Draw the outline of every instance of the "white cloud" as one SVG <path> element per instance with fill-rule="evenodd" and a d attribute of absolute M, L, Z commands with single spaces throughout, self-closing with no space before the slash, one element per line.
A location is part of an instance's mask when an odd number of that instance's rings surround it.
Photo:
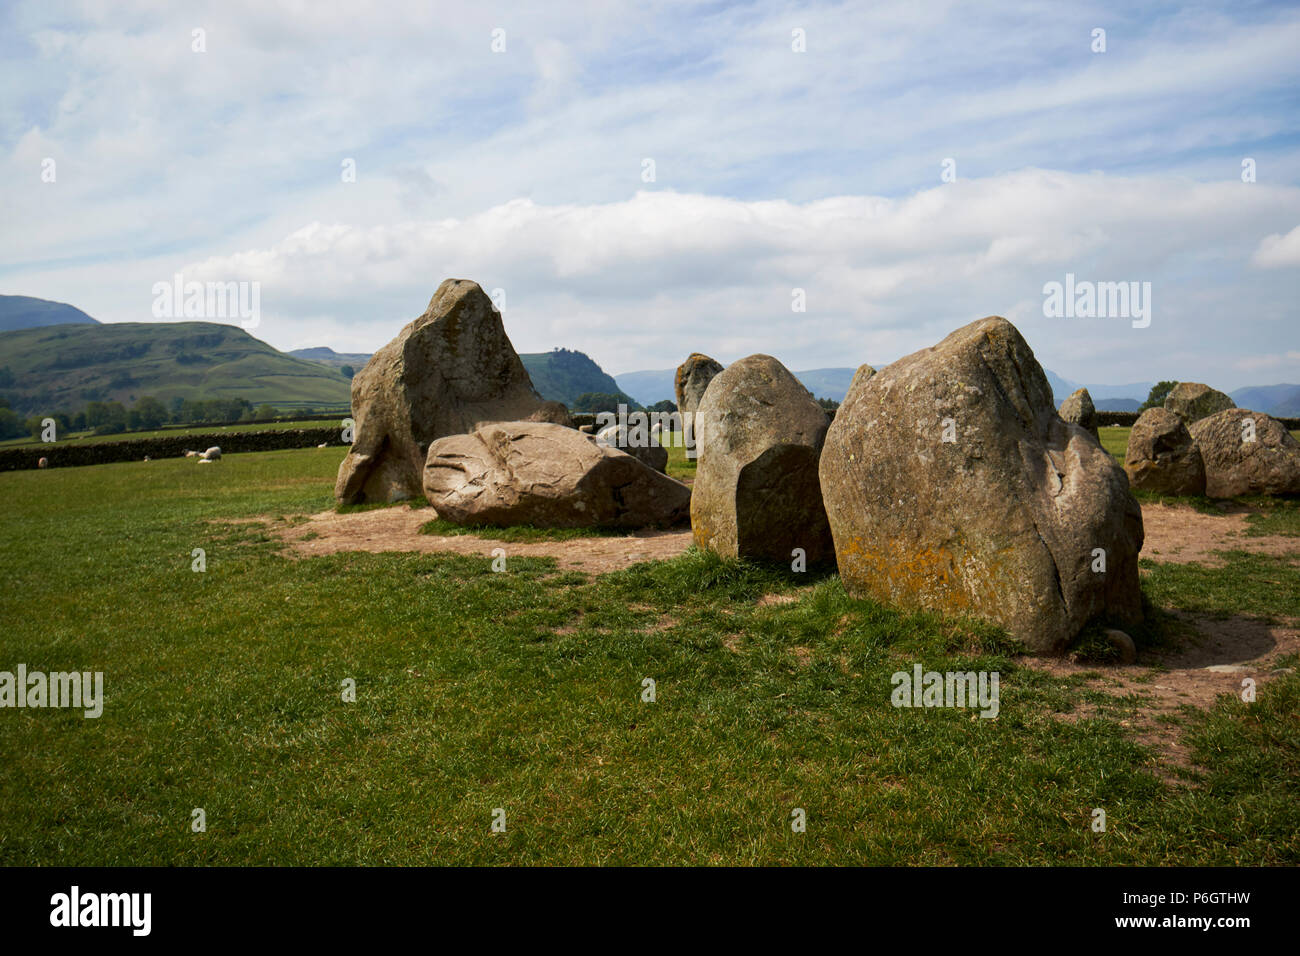
<path fill-rule="evenodd" d="M 1300 225 L 1284 235 L 1274 233 L 1262 239 L 1252 258 L 1252 263 L 1262 268 L 1293 267 L 1300 266 Z"/>
<path fill-rule="evenodd" d="M 898 199 L 849 195 L 804 203 L 741 200 L 666 192 L 643 192 L 626 201 L 586 205 L 545 205 L 518 199 L 465 218 L 371 226 L 313 223 L 270 245 L 184 265 L 185 275 L 200 279 L 262 281 L 264 333 L 273 343 L 326 344 L 345 351 L 373 350 L 421 311 L 440 279 L 455 276 L 507 291 L 506 327 L 521 351 L 565 345 L 586 350 L 611 371 L 673 365 L 692 349 L 714 352 L 727 360 L 761 350 L 799 367 L 880 363 L 933 342 L 959 324 L 996 312 L 1015 319 L 1045 362 L 1080 379 L 1190 377 L 1192 369 L 1157 368 L 1157 356 L 1185 343 L 1189 333 L 1242 344 L 1266 342 L 1277 327 L 1199 311 L 1198 296 L 1208 287 L 1219 288 L 1251 255 L 1260 221 L 1287 221 L 1300 214 L 1300 189 L 1255 185 L 1244 197 L 1239 183 L 1196 184 L 1027 170 L 985 180 L 967 180 Z M 1042 314 L 1042 285 L 1072 272 L 1079 280 L 1152 282 L 1156 313 L 1148 330 L 1115 320 L 1048 320 Z M 1275 283 L 1253 277 L 1241 296 L 1263 317 L 1290 309 L 1293 290 L 1280 276 Z M 791 312 L 791 289 L 806 289 L 808 312 Z M 1222 357 L 1211 353 L 1195 374 L 1219 365 Z M 329 330 L 315 326 L 324 315 L 334 319 Z"/>

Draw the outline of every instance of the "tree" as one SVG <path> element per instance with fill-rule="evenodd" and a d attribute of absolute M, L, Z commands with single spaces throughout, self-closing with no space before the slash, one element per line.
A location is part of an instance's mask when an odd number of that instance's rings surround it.
<path fill-rule="evenodd" d="M 168 410 L 160 400 L 153 396 L 142 396 L 136 403 L 132 411 L 137 416 L 140 429 L 153 430 L 158 428 L 169 419 Z"/>
<path fill-rule="evenodd" d="M 266 420 L 276 418 L 278 415 L 277 409 L 267 403 L 263 403 L 253 410 L 252 417 L 255 420 Z"/>
<path fill-rule="evenodd" d="M 1151 388 L 1148 398 L 1140 407 L 1139 411 L 1143 411 L 1155 407 L 1162 407 L 1169 393 L 1177 386 L 1178 382 L 1174 381 L 1160 381 Z"/>
<path fill-rule="evenodd" d="M 665 399 L 657 402 L 648 407 L 648 411 L 653 412 L 672 413 L 678 411 L 676 403 L 670 400 Z"/>
<path fill-rule="evenodd" d="M 829 412 L 837 410 L 840 404 L 839 402 L 828 398 L 817 398 L 816 400 L 819 406 L 825 411 Z"/>
<path fill-rule="evenodd" d="M 354 377 L 355 371 L 352 365 L 345 364 L 340 366 L 340 373 L 346 378 L 350 380 Z"/>
<path fill-rule="evenodd" d="M 573 411 L 581 413 L 610 413 L 617 414 L 619 404 L 627 404 L 626 398 L 615 394 L 598 392 L 587 392 L 579 395 L 573 404 Z"/>

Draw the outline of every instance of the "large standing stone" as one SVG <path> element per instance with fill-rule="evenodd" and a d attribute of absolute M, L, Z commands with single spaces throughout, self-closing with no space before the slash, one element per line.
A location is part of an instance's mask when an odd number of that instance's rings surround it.
<path fill-rule="evenodd" d="M 440 517 L 458 524 L 507 526 L 523 524 L 551 528 L 672 526 L 687 520 L 691 493 L 689 487 L 650 468 L 632 456 L 597 442 L 593 436 L 552 423 L 506 422 L 483 426 L 472 433 L 441 437 L 430 446 L 423 479 L 424 492 Z"/>
<path fill-rule="evenodd" d="M 1178 415 L 1189 426 L 1199 420 L 1222 411 L 1234 408 L 1236 404 L 1231 397 L 1202 383 L 1180 382 L 1167 395 L 1164 405 L 1166 409 Z"/>
<path fill-rule="evenodd" d="M 1249 494 L 1300 494 L 1300 443 L 1275 419 L 1265 414 L 1233 407 L 1197 421 L 1189 428 L 1204 460 L 1206 475 L 1206 494 L 1217 499 Z"/>
<path fill-rule="evenodd" d="M 1206 471 L 1200 450 L 1180 417 L 1163 407 L 1153 407 L 1144 411 L 1134 424 L 1127 445 L 1124 467 L 1133 488 L 1171 495 L 1203 495 L 1206 488 Z"/>
<path fill-rule="evenodd" d="M 821 484 L 843 582 L 849 593 L 905 607 L 979 616 L 1000 624 L 1036 653 L 1057 652 L 1065 648 L 1089 620 L 1104 615 L 1122 627 L 1142 619 L 1137 560 L 1143 538 L 1141 513 L 1122 470 L 1097 442 L 1059 419 L 1046 377 L 1022 335 L 1002 317 L 987 317 L 956 331 L 935 346 L 902 358 L 849 392 L 829 430 L 820 463 Z"/>
<path fill-rule="evenodd" d="M 542 410 L 543 403 L 504 331 L 501 316 L 476 282 L 449 278 L 439 286 L 423 315 L 404 327 L 397 337 L 377 352 L 352 381 L 352 412 L 356 423 L 353 447 L 340 466 L 335 493 L 339 502 L 395 501 L 421 497 L 421 475 L 428 445 L 441 436 L 469 432 L 484 422 L 522 420 Z"/>
<path fill-rule="evenodd" d="M 675 378 L 675 391 L 678 410 L 683 416 L 696 411 L 711 380 L 723 370 L 723 366 L 712 358 L 701 353 L 692 353 L 684 363 L 678 367 Z"/>
<path fill-rule="evenodd" d="M 1090 394 L 1086 388 L 1080 388 L 1069 395 L 1061 405 L 1059 411 L 1059 415 L 1063 421 L 1079 425 L 1090 433 L 1100 443 L 1096 410 Z"/>
<path fill-rule="evenodd" d="M 695 544 L 727 556 L 792 562 L 794 549 L 802 548 L 809 564 L 831 556 L 832 546 L 820 489 L 818 463 L 829 419 L 806 388 L 778 361 L 767 355 L 752 355 L 733 364 L 713 378 L 696 413 L 696 438 L 700 460 L 692 489 L 691 520 Z"/>

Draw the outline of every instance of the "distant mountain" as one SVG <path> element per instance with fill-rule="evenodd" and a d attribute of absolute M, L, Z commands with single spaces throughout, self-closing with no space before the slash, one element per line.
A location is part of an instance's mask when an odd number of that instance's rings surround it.
<path fill-rule="evenodd" d="M 1277 417 L 1300 417 L 1300 385 L 1287 384 L 1245 387 L 1229 393 L 1238 406 Z"/>
<path fill-rule="evenodd" d="M 253 403 L 347 405 L 350 401 L 350 383 L 336 370 L 282 353 L 236 326 L 198 321 L 161 323 L 67 324 L 0 332 L 0 392 L 18 413 L 77 411 L 93 400 L 132 402 L 142 395 L 152 395 L 166 402 L 173 398 L 244 398 Z"/>
<path fill-rule="evenodd" d="M 629 405 L 634 405 L 639 401 L 621 389 L 618 382 L 604 371 L 585 353 L 559 348 L 550 352 L 519 354 L 535 388 L 544 399 L 558 401 L 572 407 L 580 395 L 587 392 L 614 394 Z"/>
<path fill-rule="evenodd" d="M 675 369 L 630 372 L 621 374 L 616 377 L 619 386 L 638 401 L 647 406 L 664 399 L 675 401 Z M 830 398 L 837 402 L 842 401 L 856 371 L 856 368 L 828 368 L 794 372 L 795 377 L 818 398 Z"/>
<path fill-rule="evenodd" d="M 793 372 L 797 379 L 817 398 L 827 398 L 842 403 L 857 368 L 825 368 L 812 370 Z"/>
<path fill-rule="evenodd" d="M 371 353 L 338 353 L 327 347 L 314 347 L 291 350 L 287 354 L 294 357 L 318 363 L 334 368 L 339 368 L 345 365 L 351 366 L 354 370 L 359 372 L 371 358 Z"/>
<path fill-rule="evenodd" d="M 616 376 L 616 383 L 621 389 L 643 405 L 650 406 L 661 400 L 675 401 L 674 383 L 676 369 L 637 371 L 625 373 Z"/>
<path fill-rule="evenodd" d="M 1052 388 L 1055 402 L 1058 406 L 1073 392 L 1082 387 L 1086 387 L 1097 409 L 1115 411 L 1135 410 L 1146 400 L 1154 383 L 1150 382 L 1142 382 L 1122 385 L 1086 384 L 1065 379 L 1045 367 L 1044 371 Z M 1134 403 L 1131 408 L 1106 405 L 1102 404 L 1113 400 L 1118 400 Z"/>
<path fill-rule="evenodd" d="M 1099 411 L 1122 412 L 1135 412 L 1139 410 L 1142 403 L 1134 399 L 1123 399 L 1104 399 L 1095 401 L 1094 406 Z"/>
<path fill-rule="evenodd" d="M 16 295 L 0 295 L 0 331 L 7 331 L 64 324 L 99 324 L 97 320 L 71 305 L 33 297 Z"/>

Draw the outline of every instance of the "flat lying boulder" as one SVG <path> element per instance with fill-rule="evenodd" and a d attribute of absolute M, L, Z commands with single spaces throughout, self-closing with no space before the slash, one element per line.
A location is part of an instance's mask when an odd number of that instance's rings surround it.
<path fill-rule="evenodd" d="M 483 426 L 470 434 L 446 436 L 431 443 L 423 473 L 423 491 L 440 517 L 457 524 L 507 526 L 523 524 L 551 528 L 672 526 L 687 521 L 691 494 L 689 487 L 650 468 L 632 456 L 597 442 L 594 437 L 554 423 L 508 422 Z"/>
<path fill-rule="evenodd" d="M 1179 382 L 1168 394 L 1164 403 L 1164 408 L 1179 416 L 1188 426 L 1199 420 L 1222 411 L 1234 408 L 1236 404 L 1231 397 L 1202 383 Z"/>
<path fill-rule="evenodd" d="M 378 351 L 352 381 L 352 410 L 355 426 L 353 447 L 340 466 L 334 494 L 341 503 L 388 502 L 421 497 L 421 475 L 429 444 L 442 436 L 469 432 L 486 422 L 522 420 L 543 411 L 544 405 L 504 330 L 501 315 L 476 282 L 449 278 L 438 287 L 424 314 L 404 327 L 395 339 Z"/>
<path fill-rule="evenodd" d="M 733 364 L 713 378 L 696 413 L 696 439 L 699 456 L 690 509 L 695 544 L 726 556 L 792 562 L 793 549 L 802 548 L 808 564 L 831 557 L 832 544 L 820 490 L 818 463 L 829 420 L 808 390 L 778 361 L 767 355 L 752 355 Z"/>
<path fill-rule="evenodd" d="M 701 353 L 692 353 L 684 363 L 678 367 L 675 377 L 675 391 L 678 410 L 682 415 L 696 411 L 712 378 L 724 370 L 720 363 L 708 356 Z"/>
<path fill-rule="evenodd" d="M 1063 421 L 1076 424 L 1088 431 L 1096 440 L 1100 442 L 1097 417 L 1095 406 L 1087 389 L 1080 388 L 1067 397 L 1061 405 L 1058 413 Z"/>
<path fill-rule="evenodd" d="M 990 316 L 954 332 L 936 346 L 906 356 L 849 391 L 829 429 L 820 463 L 821 484 L 842 580 L 849 593 L 906 608 L 972 615 L 998 623 L 1035 653 L 1060 653 L 1091 619 L 1103 616 L 1122 627 L 1142 618 L 1137 561 L 1143 538 L 1141 513 L 1122 470 L 1091 436 L 1063 422 L 1056 412 L 1047 379 L 1022 335 L 1004 318 Z"/>
<path fill-rule="evenodd" d="M 630 428 L 626 424 L 608 426 L 596 435 L 598 443 L 624 451 L 658 472 L 666 472 L 669 457 L 668 452 L 646 428 Z"/>
<path fill-rule="evenodd" d="M 1251 494 L 1269 495 L 1300 494 L 1300 443 L 1275 419 L 1263 413 L 1233 408 L 1202 419 L 1192 424 L 1190 430 L 1204 460 L 1207 496 L 1225 498 Z"/>
<path fill-rule="evenodd" d="M 1206 488 L 1206 471 L 1200 450 L 1181 418 L 1164 407 L 1152 407 L 1143 412 L 1133 426 L 1127 446 L 1124 467 L 1132 488 L 1172 495 L 1204 495 Z"/>

